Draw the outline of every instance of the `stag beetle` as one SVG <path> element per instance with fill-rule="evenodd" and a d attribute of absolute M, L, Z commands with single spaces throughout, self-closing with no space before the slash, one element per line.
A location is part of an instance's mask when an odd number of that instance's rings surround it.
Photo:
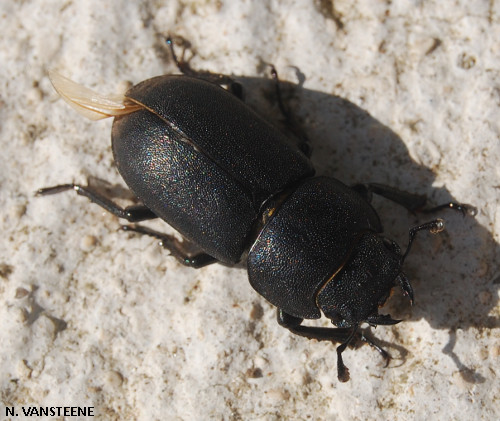
<path fill-rule="evenodd" d="M 426 196 L 415 195 L 375 183 L 349 187 L 335 178 L 315 176 L 306 136 L 302 135 L 282 101 L 276 70 L 272 70 L 280 109 L 297 136 L 296 144 L 243 103 L 240 86 L 227 76 L 196 72 L 176 57 L 172 42 L 169 38 L 171 52 L 182 74 L 155 77 L 135 85 L 123 97 L 103 97 L 55 73 L 50 75 L 54 87 L 62 97 L 85 116 L 96 119 L 114 116 L 112 131 L 112 149 L 117 168 L 128 186 L 142 204 L 122 208 L 90 186 L 66 184 L 40 189 L 36 194 L 45 195 L 72 189 L 118 217 L 133 223 L 159 217 L 177 230 L 185 240 L 198 246 L 204 252 L 187 256 L 183 243 L 174 238 L 139 225 L 128 225 L 124 229 L 156 237 L 183 264 L 197 268 L 216 262 L 232 265 L 246 263 L 250 283 L 256 291 L 277 308 L 278 323 L 296 334 L 309 338 L 341 342 L 337 349 L 337 367 L 339 381 L 348 381 L 349 373 L 342 359 L 342 353 L 355 336 L 361 323 L 372 325 L 391 325 L 400 322 L 377 312 L 396 285 L 413 303 L 413 289 L 402 268 L 417 231 L 441 232 L 444 228 L 443 220 L 436 219 L 411 229 L 407 248 L 404 254 L 396 243 L 384 237 L 380 218 L 370 203 L 371 193 L 383 196 L 413 211 L 423 208 Z M 336 327 L 326 328 L 301 325 L 303 320 L 320 318 L 322 312 Z M 450 203 L 430 209 L 452 208 L 464 212 L 469 211 L 465 205 Z"/>

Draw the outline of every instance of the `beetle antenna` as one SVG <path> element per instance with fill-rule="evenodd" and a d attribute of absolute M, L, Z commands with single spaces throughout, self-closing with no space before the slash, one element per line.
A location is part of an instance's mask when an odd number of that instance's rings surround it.
<path fill-rule="evenodd" d="M 409 232 L 409 242 L 406 250 L 404 254 L 401 259 L 401 266 L 409 253 L 417 232 L 424 230 L 426 230 L 434 234 L 444 231 L 444 219 L 438 219 L 425 223 L 415 227 L 411 228 Z"/>
<path fill-rule="evenodd" d="M 404 295 L 408 296 L 410 300 L 410 304 L 413 305 L 414 303 L 414 295 L 412 287 L 408 279 L 405 274 L 402 272 L 398 275 L 397 280 L 398 282 L 403 291 Z"/>
<path fill-rule="evenodd" d="M 338 377 L 339 381 L 343 382 L 347 382 L 349 379 L 349 370 L 343 362 L 342 355 L 341 355 L 356 334 L 359 325 L 355 325 L 346 341 L 339 345 L 336 350 L 337 354 L 337 365 Z"/>

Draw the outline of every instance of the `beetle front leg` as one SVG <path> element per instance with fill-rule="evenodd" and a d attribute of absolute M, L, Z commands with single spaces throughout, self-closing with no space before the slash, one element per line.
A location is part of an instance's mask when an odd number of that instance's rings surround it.
<path fill-rule="evenodd" d="M 143 205 L 135 205 L 124 208 L 121 207 L 100 193 L 87 186 L 83 186 L 75 184 L 63 184 L 61 185 L 53 186 L 39 189 L 35 194 L 38 196 L 42 196 L 55 194 L 69 190 L 73 190 L 78 194 L 87 197 L 91 201 L 116 216 L 127 220 L 130 222 L 136 222 L 158 218 L 157 215 L 153 213 L 150 209 Z"/>
<path fill-rule="evenodd" d="M 424 195 L 413 194 L 387 185 L 376 183 L 369 183 L 365 184 L 358 184 L 351 187 L 364 197 L 369 202 L 371 202 L 371 195 L 376 194 L 394 202 L 404 207 L 411 212 L 420 212 L 429 213 L 438 211 L 444 209 L 450 209 L 461 212 L 464 216 L 467 214 L 474 215 L 477 213 L 477 209 L 473 205 L 462 204 L 451 202 L 429 208 L 425 208 L 427 201 L 427 197 Z"/>
<path fill-rule="evenodd" d="M 343 352 L 357 333 L 357 326 L 353 328 L 330 328 L 306 326 L 302 326 L 303 319 L 291 315 L 278 308 L 277 311 L 277 320 L 280 325 L 286 328 L 295 334 L 310 339 L 315 339 L 319 341 L 333 341 L 342 343 L 337 348 L 337 363 L 338 377 L 339 381 L 344 382 L 349 381 L 349 371 L 343 362 L 342 355 Z M 362 338 L 368 342 L 369 342 L 366 338 Z M 378 345 L 376 349 L 381 349 Z M 388 354 L 384 351 L 387 356 Z"/>
<path fill-rule="evenodd" d="M 182 264 L 196 269 L 218 262 L 218 260 L 211 256 L 205 253 L 198 253 L 191 256 L 186 252 L 186 241 L 180 241 L 174 236 L 159 232 L 143 226 L 137 225 L 127 225 L 120 227 L 125 231 L 134 232 L 156 238 L 160 240 L 160 245 L 171 252 L 169 253 L 178 260 Z"/>

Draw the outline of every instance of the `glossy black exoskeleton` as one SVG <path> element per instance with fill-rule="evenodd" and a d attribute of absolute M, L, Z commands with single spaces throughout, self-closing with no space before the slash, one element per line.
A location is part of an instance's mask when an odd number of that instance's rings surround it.
<path fill-rule="evenodd" d="M 38 190 L 41 195 L 73 189 L 114 214 L 131 222 L 160 218 L 172 226 L 187 240 L 204 251 L 196 256 L 187 256 L 181 243 L 171 236 L 159 233 L 142 226 L 128 226 L 123 228 L 161 238 L 163 245 L 183 264 L 200 267 L 217 261 L 232 265 L 246 261 L 250 283 L 254 289 L 278 309 L 278 322 L 295 334 L 320 340 L 338 341 L 338 378 L 347 381 L 350 375 L 340 356 L 364 321 L 373 326 L 394 324 L 400 322 L 378 312 L 394 286 L 399 286 L 413 302 L 413 290 L 401 268 L 416 233 L 420 230 L 441 231 L 444 223 L 438 219 L 411 229 L 408 247 L 403 254 L 396 243 L 382 236 L 382 228 L 378 215 L 370 204 L 371 193 L 379 194 L 413 211 L 425 206 L 425 197 L 411 194 L 378 184 L 348 186 L 333 178 L 315 176 L 305 135 L 294 147 L 288 138 L 261 118 L 240 100 L 241 88 L 228 77 L 194 72 L 184 63 L 176 62 L 185 75 L 166 75 L 147 80 L 133 87 L 120 99 L 102 97 L 58 75 L 51 76 L 57 91 L 75 107 L 90 118 L 115 117 L 112 130 L 112 148 L 118 170 L 131 190 L 143 204 L 122 208 L 91 188 L 73 184 L 65 184 Z M 337 328 L 302 326 L 303 319 L 318 319 L 322 312 Z M 280 108 L 291 125 L 293 120 L 281 101 L 277 76 L 276 85 Z M 465 211 L 465 207 L 451 203 L 437 208 L 450 207 Z M 232 92 L 221 88 L 220 84 L 230 85 Z"/>

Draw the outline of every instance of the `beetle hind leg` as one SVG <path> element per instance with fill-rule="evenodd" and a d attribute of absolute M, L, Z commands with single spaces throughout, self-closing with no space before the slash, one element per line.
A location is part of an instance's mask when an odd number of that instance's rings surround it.
<path fill-rule="evenodd" d="M 180 41 L 184 49 L 181 57 L 178 57 L 175 52 L 173 39 L 169 36 L 165 41 L 170 48 L 171 55 L 179 71 L 185 75 L 200 79 L 219 85 L 227 86 L 229 91 L 239 99 L 243 100 L 243 90 L 242 85 L 229 76 L 227 75 L 214 73 L 207 71 L 198 71 L 191 68 L 189 61 L 184 59 L 185 51 L 191 47 L 190 42 L 181 37 L 176 36 L 175 38 Z"/>
<path fill-rule="evenodd" d="M 157 215 L 153 213 L 150 209 L 143 205 L 135 205 L 124 208 L 121 207 L 107 197 L 88 186 L 83 186 L 76 184 L 62 184 L 58 185 L 39 189 L 35 194 L 38 196 L 42 196 L 55 194 L 69 190 L 74 190 L 79 195 L 87 197 L 91 202 L 96 204 L 117 217 L 125 219 L 130 222 L 136 222 L 158 218 Z"/>
<path fill-rule="evenodd" d="M 162 247 L 168 250 L 173 257 L 182 264 L 196 269 L 218 262 L 218 260 L 204 252 L 191 255 L 185 250 L 191 245 L 186 241 L 180 241 L 172 235 L 165 234 L 140 225 L 126 225 L 121 227 L 123 231 L 133 232 L 153 237 L 159 239 Z"/>
<path fill-rule="evenodd" d="M 123 208 L 118 205 L 110 199 L 99 192 L 88 186 L 84 186 L 68 183 L 39 189 L 35 194 L 38 196 L 44 196 L 56 194 L 69 190 L 73 190 L 79 195 L 87 197 L 91 202 L 96 204 L 117 217 L 125 219 L 130 222 L 136 222 L 154 219 L 159 217 L 144 205 L 134 205 Z M 130 226 L 122 226 L 122 230 L 136 232 L 158 238 L 161 242 L 162 247 L 169 250 L 172 255 L 182 264 L 194 268 L 199 268 L 218 261 L 207 253 L 200 253 L 190 256 L 185 250 L 184 242 L 180 242 L 173 236 L 157 232 L 146 227 L 129 225 Z"/>

